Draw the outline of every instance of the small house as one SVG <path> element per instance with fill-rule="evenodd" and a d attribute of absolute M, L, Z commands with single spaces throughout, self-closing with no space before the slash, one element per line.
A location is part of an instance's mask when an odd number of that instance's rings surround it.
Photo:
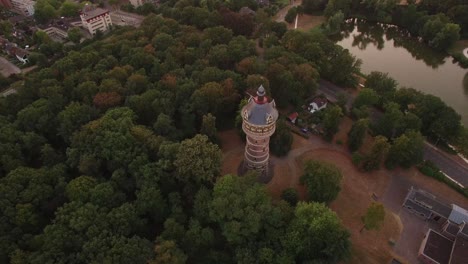
<path fill-rule="evenodd" d="M 297 112 L 293 112 L 295 113 L 291 113 L 288 117 L 288 119 L 291 123 L 295 124 L 296 121 L 299 115 Z"/>
<path fill-rule="evenodd" d="M 326 98 L 320 97 L 316 97 L 308 104 L 307 109 L 310 113 L 313 113 L 321 110 L 325 108 L 326 108 L 328 101 Z"/>

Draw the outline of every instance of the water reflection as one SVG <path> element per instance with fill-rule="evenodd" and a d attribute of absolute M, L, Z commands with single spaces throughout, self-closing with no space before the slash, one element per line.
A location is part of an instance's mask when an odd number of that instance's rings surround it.
<path fill-rule="evenodd" d="M 424 44 L 418 38 L 411 36 L 410 32 L 394 25 L 377 23 L 370 23 L 365 20 L 355 19 L 350 19 L 346 21 L 340 34 L 332 37 L 333 40 L 338 42 L 348 38 L 351 34 L 353 38 L 352 46 L 364 50 L 371 44 L 381 51 L 391 39 L 393 42 L 393 46 L 397 48 L 402 47 L 409 51 L 415 60 L 422 60 L 427 65 L 435 69 L 439 66 L 443 64 L 445 59 L 448 55 L 442 53 L 436 52 Z"/>
<path fill-rule="evenodd" d="M 369 73 L 375 71 L 388 72 L 401 86 L 412 87 L 420 91 L 438 96 L 457 111 L 462 117 L 463 123 L 468 127 L 468 75 L 467 71 L 454 62 L 450 56 L 436 52 L 424 45 L 418 38 L 412 37 L 410 33 L 393 25 L 373 23 L 369 23 L 363 20 L 351 19 L 343 26 L 343 32 L 331 38 L 344 48 L 349 50 L 352 54 L 363 61 L 361 68 L 363 73 Z"/>

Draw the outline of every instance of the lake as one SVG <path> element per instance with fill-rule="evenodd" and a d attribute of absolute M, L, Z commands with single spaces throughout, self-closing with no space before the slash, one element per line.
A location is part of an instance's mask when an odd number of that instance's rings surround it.
<path fill-rule="evenodd" d="M 448 55 L 436 52 L 418 41 L 418 39 L 410 36 L 408 32 L 392 25 L 372 23 L 361 20 L 351 19 L 345 24 L 343 32 L 338 36 L 334 37 L 336 43 L 347 49 L 354 55 L 362 61 L 361 71 L 366 74 L 372 71 L 388 72 L 389 76 L 397 80 L 400 86 L 412 87 L 420 91 L 440 97 L 443 101 L 456 110 L 462 117 L 462 123 L 468 127 L 468 70 L 461 67 Z"/>

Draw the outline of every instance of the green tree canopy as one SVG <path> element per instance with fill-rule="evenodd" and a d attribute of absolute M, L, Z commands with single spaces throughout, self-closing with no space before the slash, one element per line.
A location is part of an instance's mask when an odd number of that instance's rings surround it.
<path fill-rule="evenodd" d="M 364 228 L 368 230 L 375 229 L 379 229 L 385 218 L 385 209 L 382 203 L 372 203 L 367 210 L 365 215 L 362 217 L 362 221 L 364 225 L 363 229 L 361 229 L 361 233 Z"/>
<path fill-rule="evenodd" d="M 324 205 L 317 203 L 309 203 L 299 202 L 295 210 L 295 216 L 288 227 L 285 238 L 282 242 L 285 248 L 295 256 L 295 260 L 300 263 L 307 262 L 330 263 L 337 263 L 347 258 L 350 254 L 350 243 L 349 239 L 350 235 L 346 229 L 342 225 L 337 215 Z"/>
<path fill-rule="evenodd" d="M 312 201 L 321 202 L 327 203 L 333 201 L 338 195 L 341 189 L 341 181 L 342 177 L 341 172 L 337 167 L 330 163 L 323 162 L 317 161 L 307 161 L 305 164 L 304 173 L 300 179 L 302 184 L 305 184 L 308 192 L 308 199 Z"/>

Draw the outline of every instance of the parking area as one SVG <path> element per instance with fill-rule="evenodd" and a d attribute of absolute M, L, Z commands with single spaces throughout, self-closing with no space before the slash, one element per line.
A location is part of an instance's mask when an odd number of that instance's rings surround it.
<path fill-rule="evenodd" d="M 122 10 L 117 10 L 115 11 L 111 11 L 110 13 L 111 19 L 113 24 L 121 26 L 125 26 L 129 25 L 130 26 L 139 27 L 143 21 L 144 17 L 142 16 L 121 11 Z"/>

